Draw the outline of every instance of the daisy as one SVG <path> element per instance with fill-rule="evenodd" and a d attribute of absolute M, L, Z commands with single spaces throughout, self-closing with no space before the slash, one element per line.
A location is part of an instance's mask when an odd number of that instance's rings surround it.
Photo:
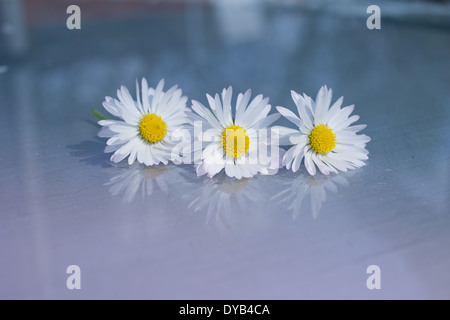
<path fill-rule="evenodd" d="M 316 175 L 316 166 L 323 174 L 328 175 L 333 172 L 338 174 L 338 170 L 345 172 L 349 169 L 365 166 L 363 161 L 368 159 L 368 151 L 364 148 L 370 140 L 369 136 L 356 134 L 367 126 L 365 125 L 350 126 L 360 118 L 356 115 L 350 116 L 354 108 L 354 104 L 341 109 L 343 97 L 339 98 L 330 108 L 332 96 L 332 90 L 323 85 L 319 91 L 315 102 L 306 93 L 302 96 L 294 91 L 290 92 L 296 105 L 300 118 L 290 110 L 282 107 L 276 107 L 280 113 L 299 128 L 299 130 L 280 127 L 276 127 L 282 136 L 287 137 L 293 146 L 286 152 L 283 158 L 283 165 L 294 172 L 298 170 L 303 159 L 306 169 L 310 175 Z"/>
<path fill-rule="evenodd" d="M 141 92 L 136 80 L 136 89 L 137 101 L 134 101 L 127 88 L 123 86 L 117 92 L 118 100 L 107 96 L 102 104 L 106 110 L 119 120 L 102 120 L 98 122 L 103 127 L 97 136 L 109 138 L 105 149 L 106 153 L 114 152 L 110 160 L 117 163 L 128 157 L 128 165 L 132 164 L 137 161 L 151 167 L 160 163 L 166 164 L 170 161 L 180 160 L 179 156 L 172 154 L 172 150 L 179 143 L 171 141 L 171 136 L 175 131 L 183 129 L 187 120 L 185 116 L 187 97 L 182 96 L 182 91 L 175 86 L 164 92 L 164 80 L 160 81 L 156 89 L 148 88 L 147 80 L 142 78 Z"/>
<path fill-rule="evenodd" d="M 194 138 L 204 141 L 210 142 L 202 151 L 201 160 L 196 169 L 198 177 L 206 174 L 211 177 L 224 170 L 227 175 L 236 179 L 249 178 L 259 173 L 266 174 L 273 174 L 280 166 L 280 155 L 282 151 L 277 145 L 271 147 L 270 161 L 261 161 L 261 150 L 272 146 L 264 138 L 258 139 L 259 129 L 265 129 L 280 117 L 279 113 L 268 116 L 271 109 L 268 98 L 258 95 L 249 103 L 251 95 L 251 89 L 244 94 L 240 93 L 237 97 L 235 110 L 232 110 L 232 86 L 223 90 L 221 97 L 217 93 L 214 98 L 207 94 L 210 110 L 197 101 L 192 100 L 192 109 L 197 113 L 190 115 L 191 123 L 196 126 L 196 121 L 201 121 L 204 130 L 203 134 Z"/>

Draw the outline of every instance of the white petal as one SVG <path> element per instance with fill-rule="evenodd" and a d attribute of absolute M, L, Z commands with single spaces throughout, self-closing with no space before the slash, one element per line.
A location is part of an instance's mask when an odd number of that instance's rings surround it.
<path fill-rule="evenodd" d="M 160 101 L 157 102 L 155 107 L 154 112 L 155 113 L 163 117 L 164 117 L 177 111 L 177 110 L 173 108 L 177 105 L 173 104 L 170 104 L 169 106 L 169 102 L 176 91 L 177 90 L 177 86 L 173 86 L 168 90 L 164 93 L 165 92 L 162 93 Z"/>
<path fill-rule="evenodd" d="M 239 175 L 238 173 L 237 179 L 248 178 L 250 178 L 256 174 L 255 172 L 254 174 L 254 165 L 247 163 L 243 165 L 240 165 L 236 164 L 236 166 L 239 170 Z M 237 172 L 237 170 L 234 171 Z"/>
<path fill-rule="evenodd" d="M 366 128 L 368 126 L 364 124 L 360 125 L 351 126 L 347 127 L 346 130 L 356 133 Z"/>
<path fill-rule="evenodd" d="M 151 113 L 156 113 L 157 107 L 157 105 L 160 101 L 163 95 L 163 91 L 164 83 L 165 83 L 164 79 L 161 79 L 156 88 L 153 97 L 151 107 Z"/>
<path fill-rule="evenodd" d="M 137 103 L 137 107 L 140 113 L 143 115 L 145 114 L 141 99 L 141 93 L 140 95 L 139 84 L 138 79 L 136 79 L 136 91 Z"/>
<path fill-rule="evenodd" d="M 206 127 L 211 128 L 211 126 L 208 122 L 204 122 L 204 118 L 199 116 L 198 114 L 194 112 L 189 112 L 191 111 L 187 110 L 185 112 L 186 119 L 187 117 L 187 122 L 193 127 L 195 122 L 199 122 L 203 123 Z"/>
<path fill-rule="evenodd" d="M 228 89 L 224 89 L 222 93 L 223 109 L 223 114 L 225 122 L 226 125 L 229 126 L 233 124 L 232 115 L 232 109 L 231 105 L 232 95 L 232 87 L 230 86 L 229 85 Z"/>
<path fill-rule="evenodd" d="M 148 85 L 146 78 L 142 78 L 141 84 L 142 88 L 142 96 L 143 110 L 145 114 L 151 113 L 150 112 L 150 108 L 148 90 L 149 92 Z"/>
<path fill-rule="evenodd" d="M 117 163 L 121 161 L 128 156 L 131 151 L 132 148 L 134 148 L 137 142 L 137 139 L 133 139 L 124 145 L 119 149 L 115 152 L 111 158 L 113 162 Z"/>
<path fill-rule="evenodd" d="M 230 165 L 233 166 L 234 177 L 239 180 L 246 176 L 247 175 L 248 177 L 249 173 L 250 172 L 246 172 L 246 164 L 242 164 L 244 165 Z"/>
<path fill-rule="evenodd" d="M 333 129 L 335 129 L 335 127 L 346 120 L 353 111 L 354 109 L 354 105 L 350 105 L 350 106 L 345 107 L 338 112 L 337 115 L 328 121 L 328 126 Z"/>
<path fill-rule="evenodd" d="M 125 123 L 122 123 L 118 124 L 114 124 L 109 126 L 108 128 L 112 131 L 117 133 L 128 132 L 135 132 L 138 130 L 136 126 L 129 125 Z"/>
<path fill-rule="evenodd" d="M 331 107 L 324 119 L 324 124 L 328 124 L 339 112 L 343 102 L 343 97 L 340 97 Z"/>
<path fill-rule="evenodd" d="M 317 95 L 315 103 L 316 103 L 315 113 L 314 118 L 314 125 L 316 125 L 324 123 L 325 117 L 328 111 L 331 102 L 332 96 L 332 89 L 328 90 L 327 86 L 322 86 L 319 91 Z"/>
<path fill-rule="evenodd" d="M 333 152 L 340 153 L 340 152 L 347 153 L 347 152 L 354 153 L 359 153 L 362 155 L 367 155 L 368 153 L 368 152 L 364 147 L 360 147 L 352 145 L 346 145 L 338 143 L 337 143 L 334 149 L 333 148 Z"/>
<path fill-rule="evenodd" d="M 198 164 L 196 168 L 196 170 L 197 176 L 201 176 L 206 174 L 207 173 L 204 162 L 203 162 L 199 164 Z"/>
<path fill-rule="evenodd" d="M 271 107 L 272 106 L 268 105 L 269 98 L 261 99 L 263 95 L 258 95 L 250 104 L 238 122 L 237 119 L 235 123 L 245 128 L 251 127 L 254 123 L 260 120 L 266 116 L 270 111 Z M 256 100 L 259 103 L 255 103 Z"/>
<path fill-rule="evenodd" d="M 224 128 L 217 120 L 207 108 L 203 106 L 199 101 L 193 100 L 192 103 L 192 109 L 204 119 L 213 127 L 218 129 L 223 128 Z"/>
<path fill-rule="evenodd" d="M 119 106 L 118 109 L 119 112 L 124 121 L 132 125 L 137 125 L 140 121 L 140 116 L 135 106 Z"/>
<path fill-rule="evenodd" d="M 296 134 L 298 135 L 294 135 L 290 136 L 289 141 L 290 139 L 290 143 L 299 145 L 303 147 L 307 145 L 309 141 L 308 136 L 303 134 Z"/>
<path fill-rule="evenodd" d="M 263 100 L 264 99 L 262 94 L 259 94 L 252 100 L 248 106 L 244 111 L 246 112 L 248 111 L 250 112 L 258 106 Z M 268 103 L 264 103 L 265 106 Z M 268 98 L 266 98 L 267 100 L 268 102 Z"/>
<path fill-rule="evenodd" d="M 345 161 L 344 161 L 338 158 L 340 157 L 334 156 L 337 154 L 329 153 L 326 156 L 325 154 L 324 161 L 325 161 L 330 165 L 341 171 L 346 172 L 347 172 L 348 167 Z"/>
<path fill-rule="evenodd" d="M 277 113 L 267 116 L 254 125 L 255 128 L 265 128 L 271 125 L 280 118 L 281 115 L 278 113 Z"/>
<path fill-rule="evenodd" d="M 209 129 L 203 131 L 202 141 L 207 142 L 213 142 L 217 140 L 220 140 L 222 134 L 223 133 L 218 130 L 214 128 Z"/>
<path fill-rule="evenodd" d="M 311 158 L 316 166 L 317 166 L 321 173 L 325 175 L 329 175 L 330 174 L 330 170 L 329 169 L 322 161 L 317 155 L 318 154 L 313 153 L 311 156 Z"/>
<path fill-rule="evenodd" d="M 312 119 L 314 119 L 315 115 L 315 103 L 312 99 L 312 98 L 305 94 L 303 94 L 303 97 L 305 101 L 307 106 L 310 110 L 312 114 Z"/>
<path fill-rule="evenodd" d="M 251 91 L 250 89 L 246 91 L 244 95 L 240 94 L 239 94 L 237 99 L 236 108 L 235 123 L 239 121 L 244 113 L 244 112 L 246 109 L 250 99 L 251 95 Z"/>
<path fill-rule="evenodd" d="M 296 151 L 296 146 L 292 146 L 294 147 L 289 148 L 283 157 L 283 159 L 282 163 L 288 170 L 291 168 L 291 164 L 294 158 L 293 156 L 295 149 Z"/>
<path fill-rule="evenodd" d="M 131 165 L 135 162 L 138 150 L 138 145 L 137 143 L 135 147 L 131 149 L 130 154 L 128 158 L 128 164 Z"/>
<path fill-rule="evenodd" d="M 226 163 L 225 166 L 225 171 L 226 175 L 230 177 L 234 177 L 234 164 L 232 164 Z"/>
<path fill-rule="evenodd" d="M 219 123 L 225 127 L 225 120 L 223 116 L 223 110 L 219 95 L 217 93 L 214 98 L 207 94 L 207 98 L 211 109 L 214 113 L 214 115 L 217 119 Z"/>
<path fill-rule="evenodd" d="M 359 120 L 360 117 L 357 115 L 353 115 L 345 121 L 338 124 L 334 127 L 334 130 L 337 132 L 342 129 L 346 128 L 352 124 L 353 123 Z"/>
<path fill-rule="evenodd" d="M 202 158 L 204 162 L 209 165 L 210 164 L 217 164 L 223 162 L 223 148 L 221 143 L 219 142 L 214 142 L 209 144 L 205 147 L 205 148 L 202 153 Z"/>
<path fill-rule="evenodd" d="M 337 142 L 341 144 L 353 145 L 361 147 L 363 147 L 370 141 L 370 137 L 369 137 L 365 135 L 359 135 L 348 133 L 343 132 L 345 131 L 339 131 L 336 135 Z"/>
<path fill-rule="evenodd" d="M 97 122 L 99 123 L 98 124 L 102 126 L 108 126 L 116 124 L 127 124 L 123 121 L 117 120 L 101 120 Z"/>
<path fill-rule="evenodd" d="M 299 118 L 291 111 L 283 107 L 277 106 L 276 108 L 280 114 L 293 123 L 299 128 L 301 123 Z"/>
<path fill-rule="evenodd" d="M 118 95 L 124 107 L 132 109 L 131 108 L 136 105 L 135 104 L 133 99 L 129 91 L 125 86 L 121 86 L 120 91 L 118 91 Z"/>
<path fill-rule="evenodd" d="M 247 113 L 241 120 L 242 126 L 246 128 L 251 128 L 257 124 L 257 123 L 266 118 L 271 109 L 271 105 L 265 105 L 263 108 L 263 103 L 261 103 L 258 107 L 262 109 L 256 109 L 252 112 Z"/>
<path fill-rule="evenodd" d="M 107 112 L 108 112 L 112 115 L 116 117 L 120 117 L 120 113 L 118 112 L 117 107 L 115 103 L 114 104 L 107 101 L 109 97 L 105 97 L 106 100 L 102 103 L 103 106 Z M 119 103 L 118 101 L 117 103 Z"/>
<path fill-rule="evenodd" d="M 299 170 L 302 160 L 304 156 L 304 147 L 297 145 L 294 154 L 294 159 L 292 164 L 292 168 L 293 172 L 297 172 Z"/>
<path fill-rule="evenodd" d="M 305 153 L 304 159 L 305 157 L 305 166 L 309 174 L 313 176 L 316 174 L 316 170 L 314 162 L 312 160 L 312 152 L 313 151 L 309 150 Z"/>
<path fill-rule="evenodd" d="M 299 134 L 299 131 L 295 129 L 289 128 L 282 126 L 275 126 L 271 128 L 272 133 L 273 132 L 277 131 L 278 132 L 279 140 L 279 145 L 287 145 L 291 144 L 290 141 L 290 136 L 297 134 Z"/>
<path fill-rule="evenodd" d="M 300 119 L 306 127 L 310 130 L 313 128 L 313 123 L 312 119 L 313 119 L 311 111 L 307 105 L 306 106 L 306 102 L 301 95 L 292 90 L 291 93 L 292 98 L 296 105 L 300 118 Z"/>
<path fill-rule="evenodd" d="M 224 169 L 225 164 L 223 163 L 221 164 L 215 164 L 207 165 L 207 173 L 209 177 L 212 177 L 217 174 Z"/>

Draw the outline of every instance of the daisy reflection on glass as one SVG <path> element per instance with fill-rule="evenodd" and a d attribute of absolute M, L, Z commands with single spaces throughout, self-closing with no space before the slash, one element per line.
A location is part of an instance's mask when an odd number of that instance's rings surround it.
<path fill-rule="evenodd" d="M 277 179 L 281 191 L 273 196 L 272 200 L 282 205 L 286 205 L 288 210 L 292 212 L 293 219 L 296 219 L 304 209 L 304 202 L 310 202 L 310 211 L 313 218 L 316 219 L 319 215 L 323 204 L 326 200 L 328 191 L 334 193 L 338 191 L 338 186 L 348 186 L 348 180 L 342 175 L 327 176 L 320 174 L 312 176 L 300 174 L 295 176 L 283 176 L 282 179 Z"/>
<path fill-rule="evenodd" d="M 169 194 L 175 186 L 179 186 L 182 185 L 189 189 L 189 184 L 186 178 L 186 173 L 182 166 L 176 166 L 172 165 L 166 166 L 153 166 L 149 167 L 137 164 L 132 165 L 134 166 L 121 170 L 123 171 L 109 180 L 105 185 L 110 186 L 109 192 L 114 196 L 117 196 L 123 193 L 123 201 L 126 203 L 131 203 L 139 193 L 142 198 L 151 197 L 158 189 L 164 196 L 169 196 Z"/>
<path fill-rule="evenodd" d="M 316 166 L 321 173 L 327 175 L 341 171 L 345 172 L 349 169 L 359 168 L 365 165 L 364 161 L 368 159 L 368 152 L 365 148 L 370 139 L 367 135 L 357 133 L 364 129 L 367 125 L 351 125 L 360 119 L 358 115 L 350 116 L 354 109 L 354 105 L 341 108 L 343 101 L 343 96 L 330 106 L 332 99 L 332 90 L 323 85 L 319 91 L 315 101 L 305 94 L 302 96 L 294 91 L 291 91 L 292 98 L 297 107 L 298 117 L 294 112 L 282 107 L 277 107 L 278 111 L 288 120 L 297 125 L 296 129 L 281 127 L 276 127 L 280 132 L 281 136 L 289 138 L 290 144 L 294 145 L 283 155 L 283 165 L 294 172 L 298 171 L 303 160 L 309 175 L 316 175 Z"/>
<path fill-rule="evenodd" d="M 224 174 L 220 174 L 213 179 L 208 179 L 204 181 L 202 186 L 198 190 L 194 190 L 186 194 L 183 198 L 189 201 L 188 207 L 195 212 L 206 210 L 206 223 L 217 223 L 229 226 L 232 224 L 230 220 L 234 218 L 241 220 L 243 218 L 242 214 L 246 212 L 250 205 L 261 202 L 264 198 L 259 184 L 258 179 L 248 179 L 244 178 L 240 180 L 228 177 Z"/>

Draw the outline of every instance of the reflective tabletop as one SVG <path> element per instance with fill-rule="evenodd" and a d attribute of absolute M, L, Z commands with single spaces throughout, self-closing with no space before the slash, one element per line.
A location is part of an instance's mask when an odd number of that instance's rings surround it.
<path fill-rule="evenodd" d="M 450 198 L 450 150 L 450 28 L 383 20 L 382 30 L 368 30 L 365 16 L 339 15 L 274 5 L 236 10 L 232 7 L 210 6 L 157 11 L 122 19 L 87 19 L 80 30 L 67 30 L 65 23 L 29 27 L 29 51 L 24 58 L 3 58 L 0 62 L 0 270 L 0 298 L 5 299 L 310 299 L 393 299 L 450 298 Z M 269 96 L 271 105 L 295 109 L 289 94 L 291 89 L 314 96 L 322 84 L 333 88 L 333 101 L 344 95 L 344 103 L 355 104 L 355 112 L 367 126 L 369 158 L 365 167 L 337 175 L 311 177 L 303 167 L 297 174 L 282 168 L 276 175 L 234 180 L 220 174 L 213 178 L 197 177 L 192 165 L 153 167 L 111 163 L 104 149 L 106 140 L 96 137 L 99 127 L 90 109 L 100 109 L 105 96 L 114 96 L 122 84 L 133 92 L 136 79 L 145 76 L 153 86 L 163 77 L 169 86 L 178 84 L 189 98 L 207 103 L 205 93 L 213 94 L 232 84 L 235 94 L 251 88 L 253 93 Z M 81 271 L 81 290 L 67 289 L 68 267 L 77 264 Z M 368 266 L 379 266 L 381 290 L 368 290 Z M 292 126 L 287 120 L 279 120 L 278 124 Z"/>

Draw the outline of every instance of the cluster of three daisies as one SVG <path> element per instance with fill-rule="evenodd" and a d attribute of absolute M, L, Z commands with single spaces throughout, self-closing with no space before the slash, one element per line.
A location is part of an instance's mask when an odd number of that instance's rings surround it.
<path fill-rule="evenodd" d="M 248 159 L 261 144 L 254 133 L 261 129 L 278 130 L 283 145 L 291 145 L 287 152 L 280 148 L 280 165 L 295 172 L 298 171 L 303 161 L 308 174 L 315 175 L 316 167 L 325 175 L 363 166 L 369 152 L 364 148 L 370 140 L 368 136 L 358 133 L 367 125 L 351 125 L 360 118 L 352 114 L 354 105 L 342 107 L 343 96 L 332 104 L 332 90 L 324 86 L 320 88 L 315 101 L 305 94 L 301 95 L 291 90 L 292 98 L 297 108 L 298 115 L 284 107 L 277 107 L 278 113 L 269 115 L 271 108 L 268 98 L 259 95 L 250 101 L 251 91 L 239 93 L 235 102 L 232 101 L 232 88 L 224 89 L 221 95 L 207 96 L 210 109 L 197 101 L 192 100 L 192 108 L 186 107 L 187 99 L 176 85 L 164 92 L 164 79 L 155 88 L 151 88 L 143 77 L 140 87 L 136 81 L 136 101 L 126 87 L 122 86 L 117 92 L 118 100 L 107 96 L 102 106 L 117 120 L 109 119 L 98 121 L 102 127 L 98 136 L 108 138 L 105 153 L 114 152 L 110 160 L 116 163 L 127 158 L 130 165 L 137 161 L 148 166 L 162 164 L 167 165 L 169 161 L 174 161 L 174 149 L 177 143 L 171 136 L 180 129 L 192 127 L 195 121 L 201 121 L 203 130 L 199 137 L 193 137 L 200 141 L 208 141 L 202 148 L 201 159 L 196 165 L 197 176 L 206 174 L 211 177 L 224 170 L 228 176 L 239 179 L 272 172 L 271 164 L 264 164 Z M 296 128 L 290 128 L 272 125 L 281 115 L 294 124 Z"/>

